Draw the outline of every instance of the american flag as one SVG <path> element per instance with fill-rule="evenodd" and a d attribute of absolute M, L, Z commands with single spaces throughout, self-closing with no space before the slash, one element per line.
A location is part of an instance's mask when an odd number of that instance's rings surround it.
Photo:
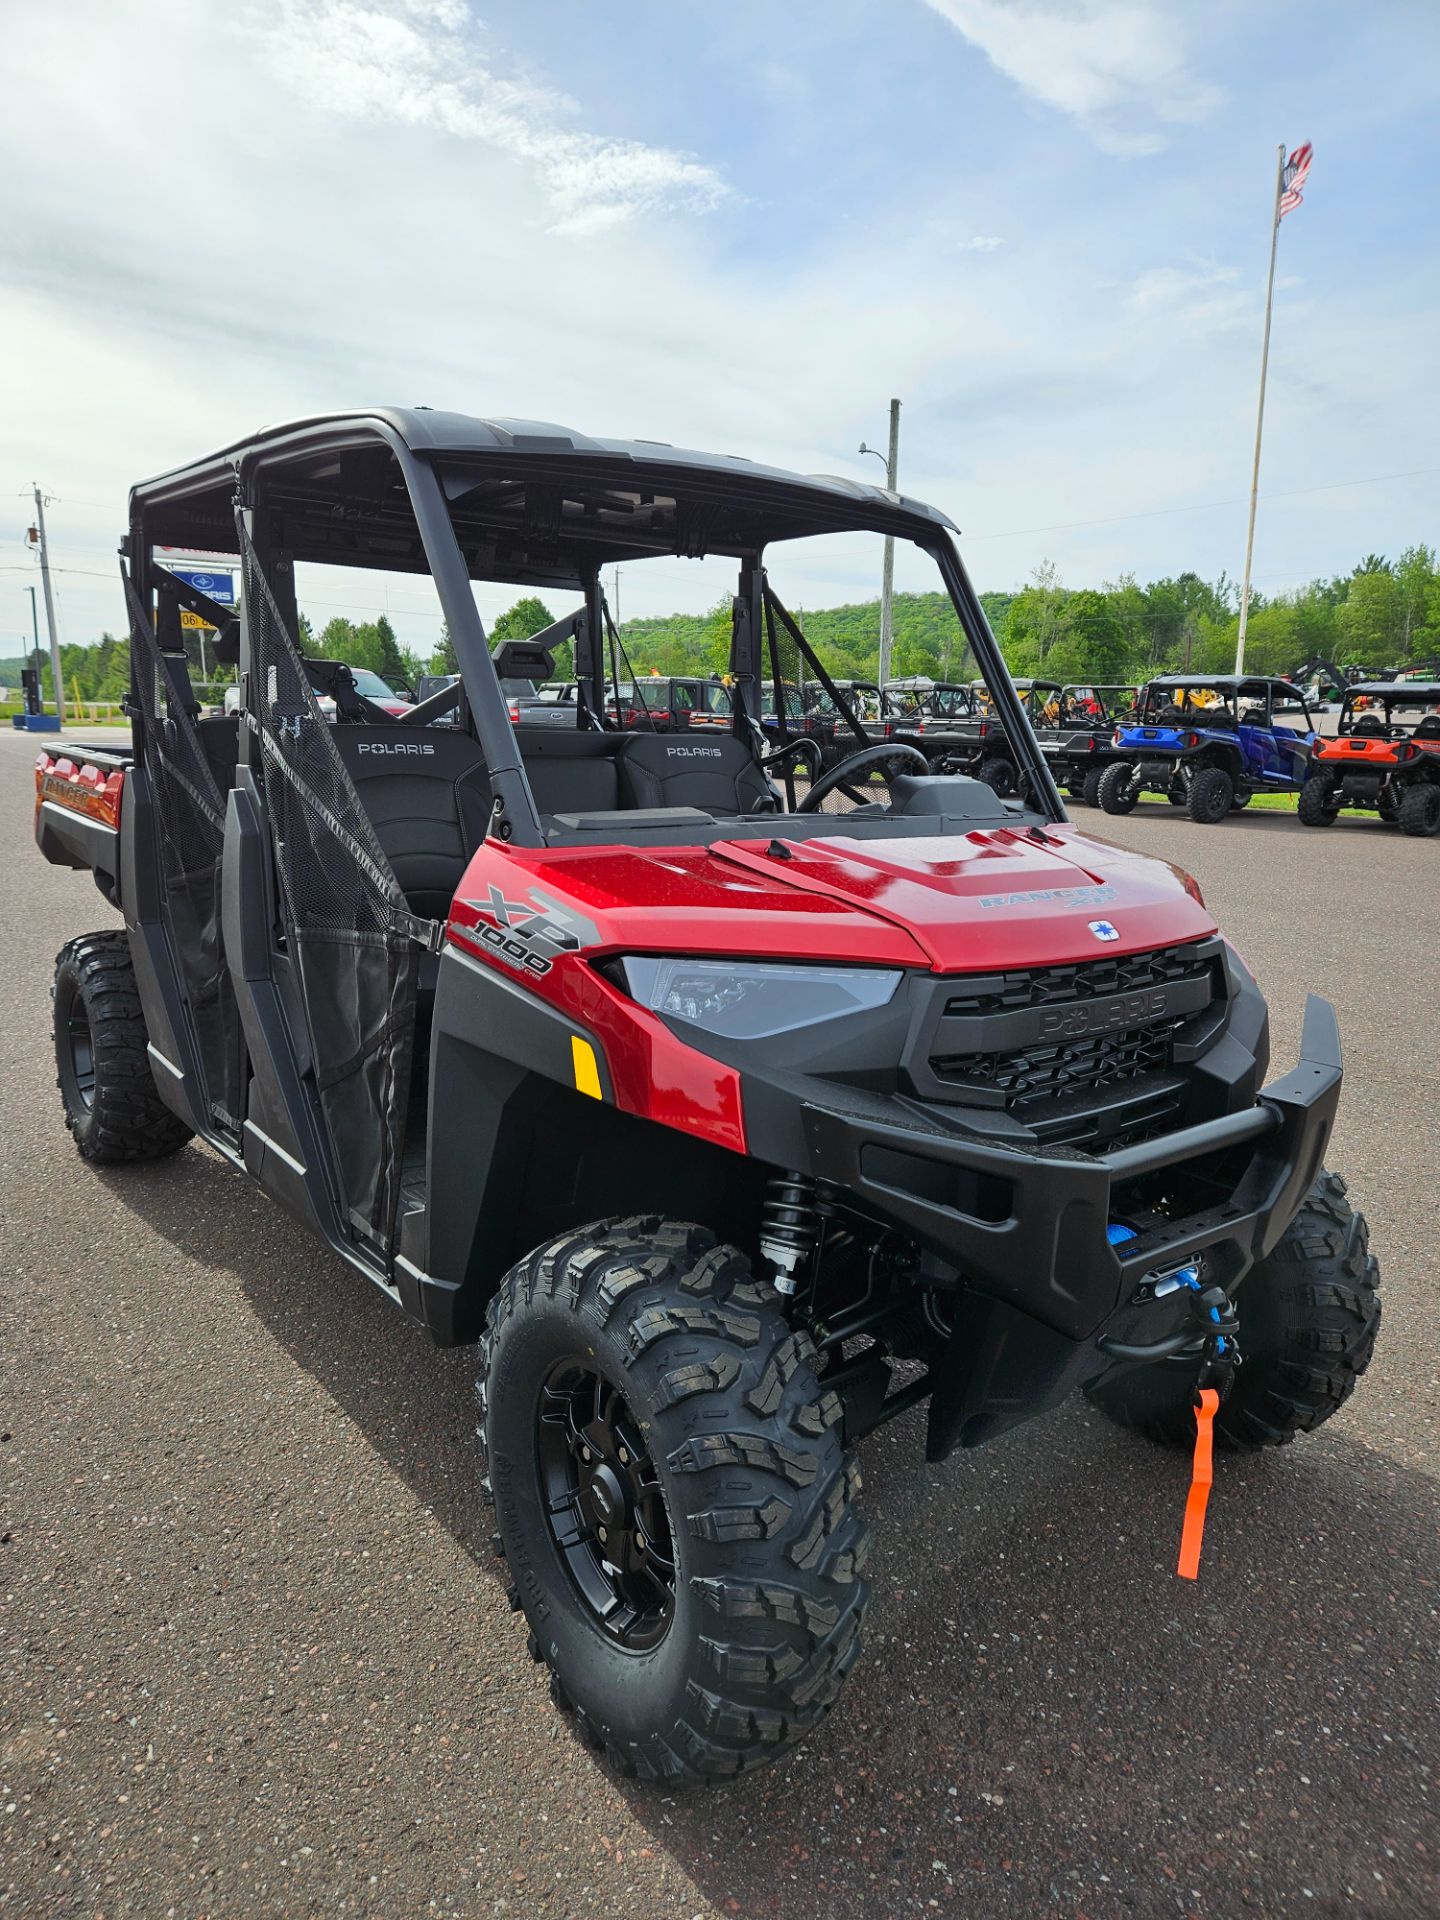
<path fill-rule="evenodd" d="M 1302 203 L 1302 188 L 1307 180 L 1313 157 L 1313 146 L 1307 142 L 1298 147 L 1291 154 L 1282 172 L 1282 187 L 1277 218 L 1282 219 Z"/>

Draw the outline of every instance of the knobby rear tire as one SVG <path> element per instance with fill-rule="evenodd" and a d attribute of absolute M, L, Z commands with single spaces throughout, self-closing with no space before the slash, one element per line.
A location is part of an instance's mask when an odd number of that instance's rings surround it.
<path fill-rule="evenodd" d="M 1098 781 L 1097 792 L 1098 803 L 1105 813 L 1115 816 L 1126 815 L 1134 811 L 1139 798 L 1130 785 L 1134 777 L 1134 767 L 1128 762 L 1115 762 L 1103 770 Z"/>
<path fill-rule="evenodd" d="M 1187 809 L 1190 819 L 1197 824 L 1217 824 L 1225 819 L 1231 809 L 1235 796 L 1235 787 L 1231 776 L 1223 767 L 1200 767 L 1191 778 L 1187 798 Z"/>
<path fill-rule="evenodd" d="M 999 755 L 983 759 L 978 770 L 978 778 L 990 787 L 999 797 L 1006 797 L 1016 792 L 1017 782 L 1016 770 L 1012 762 Z"/>
<path fill-rule="evenodd" d="M 1440 787 L 1428 781 L 1410 787 L 1401 798 L 1397 811 L 1397 818 L 1400 830 L 1405 835 L 1415 837 L 1430 837 L 1440 833 Z"/>
<path fill-rule="evenodd" d="M 71 940 L 57 957 L 52 999 L 54 1048 L 66 1124 L 82 1157 L 98 1164 L 152 1161 L 175 1153 L 192 1138 L 192 1131 L 160 1099 L 147 1049 L 148 1036 L 126 934 L 114 928 Z"/>
<path fill-rule="evenodd" d="M 1297 802 L 1297 816 L 1301 823 L 1313 827 L 1333 826 L 1339 812 L 1339 806 L 1335 799 L 1328 778 L 1312 776 L 1301 787 Z"/>
<path fill-rule="evenodd" d="M 773 1290 L 756 1282 L 744 1257 L 704 1228 L 652 1215 L 602 1222 L 556 1239 L 513 1266 L 491 1302 L 481 1346 L 480 1439 L 499 1528 L 494 1540 L 513 1581 L 512 1604 L 527 1614 L 532 1655 L 550 1668 L 555 1704 L 573 1713 L 581 1736 L 625 1771 L 649 1779 L 700 1784 L 730 1778 L 776 1758 L 824 1718 L 858 1654 L 868 1590 L 861 1577 L 868 1537 L 853 1505 L 860 1475 L 841 1438 L 842 1402 L 817 1376 L 814 1344 L 781 1317 Z M 664 1638 L 641 1654 L 618 1645 L 573 1576 L 546 1516 L 536 1432 L 541 1389 L 572 1352 L 619 1390 L 645 1442 L 664 1499 L 676 1565 L 673 1610 Z"/>

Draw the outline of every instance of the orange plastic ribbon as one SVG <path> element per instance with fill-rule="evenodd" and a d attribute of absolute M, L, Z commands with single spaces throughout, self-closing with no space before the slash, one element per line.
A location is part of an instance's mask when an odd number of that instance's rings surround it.
<path fill-rule="evenodd" d="M 1191 1483 L 1186 1504 L 1177 1572 L 1180 1578 L 1197 1579 L 1207 1505 L 1213 1478 L 1213 1421 L 1219 1405 L 1219 1392 L 1208 1388 L 1200 1391 L 1196 1415 L 1196 1436 Z"/>

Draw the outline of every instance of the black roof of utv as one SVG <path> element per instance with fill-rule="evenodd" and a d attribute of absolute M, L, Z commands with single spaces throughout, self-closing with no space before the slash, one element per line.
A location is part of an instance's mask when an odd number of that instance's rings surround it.
<path fill-rule="evenodd" d="M 788 472 L 736 456 L 681 449 L 653 440 L 600 440 L 550 423 L 476 417 L 421 408 L 377 408 L 321 415 L 268 427 L 187 465 L 139 483 L 131 492 L 132 518 L 143 510 L 154 539 L 177 545 L 225 545 L 235 475 L 278 460 L 286 471 L 272 482 L 273 504 L 286 516 L 286 544 L 297 559 L 408 569 L 424 567 L 417 545 L 406 538 L 409 518 L 393 457 L 401 449 L 416 462 L 440 468 L 456 531 L 474 573 L 519 581 L 558 582 L 595 564 L 654 554 L 746 554 L 773 540 L 859 528 L 930 540 L 954 524 L 938 509 L 859 480 Z"/>

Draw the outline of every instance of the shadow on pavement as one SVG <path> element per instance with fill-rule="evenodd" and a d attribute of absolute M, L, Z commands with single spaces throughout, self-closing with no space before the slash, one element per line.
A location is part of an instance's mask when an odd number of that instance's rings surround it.
<path fill-rule="evenodd" d="M 633 1814 L 724 1913 L 790 1920 L 935 1912 L 1065 1916 L 1432 1915 L 1440 1909 L 1434 1820 L 1425 1796 L 1434 1759 L 1440 1487 L 1350 1438 L 1344 1423 L 1279 1455 L 1219 1461 L 1200 1582 L 1181 1583 L 1172 1572 L 1189 1466 L 1074 1403 L 978 1452 L 927 1468 L 914 1415 L 873 1437 L 862 1451 L 865 1508 L 874 1526 L 866 1652 L 832 1719 L 794 1756 L 725 1790 L 664 1796 L 618 1781 Z M 478 1492 L 472 1448 L 472 1350 L 439 1352 L 380 1295 L 211 1155 L 191 1150 L 164 1166 L 102 1176 L 118 1198 L 200 1265 L 233 1275 L 268 1332 L 333 1398 L 491 1579 L 489 1514 Z"/>

